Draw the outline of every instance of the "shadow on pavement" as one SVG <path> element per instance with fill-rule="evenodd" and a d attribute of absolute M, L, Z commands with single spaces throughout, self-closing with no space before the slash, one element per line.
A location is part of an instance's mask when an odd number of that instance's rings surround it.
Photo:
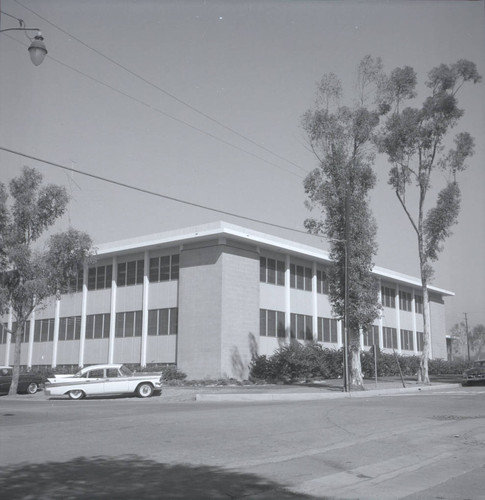
<path fill-rule="evenodd" d="M 0 473 L 0 489 L 3 498 L 11 500 L 25 499 L 48 500 L 83 499 L 87 500 L 110 499 L 120 500 L 173 499 L 207 500 L 253 498 L 261 500 L 278 499 L 310 499 L 315 498 L 286 491 L 282 485 L 253 474 L 242 474 L 211 466 L 196 466 L 185 464 L 163 464 L 134 455 L 113 458 L 107 457 L 76 458 L 66 462 L 51 462 L 36 464 L 19 464 L 3 467 Z"/>

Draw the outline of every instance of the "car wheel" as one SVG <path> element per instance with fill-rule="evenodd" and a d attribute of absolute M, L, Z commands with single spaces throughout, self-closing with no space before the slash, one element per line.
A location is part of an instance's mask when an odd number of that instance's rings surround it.
<path fill-rule="evenodd" d="M 138 396 L 142 398 L 146 398 L 152 396 L 153 392 L 153 388 L 151 384 L 147 383 L 141 383 L 137 388 L 136 392 Z"/>
<path fill-rule="evenodd" d="M 33 382 L 29 384 L 27 388 L 27 393 L 30 394 L 35 394 L 38 390 L 38 384 Z"/>
<path fill-rule="evenodd" d="M 71 399 L 75 400 L 79 400 L 84 398 L 85 397 L 85 393 L 81 390 L 70 390 L 68 394 Z"/>

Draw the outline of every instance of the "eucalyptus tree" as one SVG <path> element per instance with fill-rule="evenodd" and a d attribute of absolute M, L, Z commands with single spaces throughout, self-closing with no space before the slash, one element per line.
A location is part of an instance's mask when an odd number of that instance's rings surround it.
<path fill-rule="evenodd" d="M 430 326 L 428 286 L 433 276 L 432 262 L 436 261 L 445 241 L 451 234 L 450 228 L 457 223 L 460 207 L 461 194 L 457 181 L 457 175 L 466 168 L 466 160 L 473 154 L 474 140 L 468 132 L 459 132 L 454 139 L 454 147 L 447 147 L 449 133 L 458 123 L 464 112 L 458 105 L 457 95 L 465 83 L 478 83 L 481 79 L 473 62 L 460 60 L 450 65 L 443 64 L 431 70 L 425 83 L 430 92 L 420 107 L 403 107 L 403 103 L 416 97 L 417 76 L 411 67 L 397 68 L 391 73 L 383 87 L 390 113 L 378 138 L 379 150 L 386 154 L 390 165 L 389 182 L 416 235 L 422 285 L 423 303 L 423 346 L 418 375 L 418 382 L 429 383 L 428 362 L 430 355 Z M 428 198 L 432 193 L 432 178 L 438 176 L 446 178 L 446 182 L 430 206 Z M 415 196 L 408 196 L 410 189 Z"/>
<path fill-rule="evenodd" d="M 342 105 L 342 84 L 335 74 L 324 75 L 318 87 L 315 105 L 303 116 L 303 126 L 312 149 L 318 161 L 318 167 L 308 174 L 304 182 L 304 189 L 308 197 L 307 204 L 309 209 L 318 209 L 321 213 L 318 217 L 306 219 L 305 226 L 311 233 L 324 235 L 330 244 L 330 257 L 333 263 L 329 273 L 329 296 L 333 313 L 337 318 L 344 319 L 350 350 L 350 384 L 355 388 L 364 388 L 360 358 L 360 331 L 368 331 L 379 314 L 378 283 L 372 273 L 373 259 L 377 251 L 376 236 L 376 223 L 369 206 L 369 192 L 374 187 L 376 179 L 373 169 L 375 150 L 372 135 L 379 123 L 383 110 L 373 98 L 378 96 L 383 76 L 381 60 L 367 56 L 360 63 L 357 73 L 357 92 L 355 101 L 349 106 Z"/>
<path fill-rule="evenodd" d="M 64 232 L 51 235 L 44 244 L 40 244 L 41 237 L 46 235 L 46 231 L 64 214 L 68 203 L 68 197 L 64 187 L 51 184 L 42 185 L 42 174 L 32 168 L 24 167 L 20 176 L 11 180 L 9 190 L 12 199 L 10 203 L 6 187 L 0 183 L 0 315 L 13 314 L 7 331 L 14 339 L 13 379 L 9 391 L 10 395 L 16 394 L 20 369 L 21 351 L 22 341 L 27 322 L 33 311 L 42 309 L 68 285 L 70 279 L 77 275 L 79 269 L 94 258 L 91 239 L 87 234 L 71 228 Z"/>

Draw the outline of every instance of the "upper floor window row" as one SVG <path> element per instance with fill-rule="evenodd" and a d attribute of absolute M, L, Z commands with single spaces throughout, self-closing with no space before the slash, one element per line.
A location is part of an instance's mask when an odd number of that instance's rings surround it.
<path fill-rule="evenodd" d="M 178 253 L 173 255 L 150 258 L 149 279 L 150 282 L 156 282 L 178 280 L 179 278 L 179 257 Z"/>
<path fill-rule="evenodd" d="M 274 284 L 282 286 L 286 285 L 285 284 L 285 263 L 286 262 L 270 258 L 260 257 L 260 281 L 266 283 Z"/>
<path fill-rule="evenodd" d="M 112 265 L 102 266 L 92 267 L 88 269 L 88 290 L 96 290 L 108 288 L 111 288 L 112 278 Z"/>
<path fill-rule="evenodd" d="M 312 269 L 309 267 L 305 267 L 301 265 L 290 264 L 290 287 L 302 290 L 311 291 L 312 289 Z"/>
<path fill-rule="evenodd" d="M 381 287 L 382 301 L 382 305 L 386 307 L 395 308 L 396 306 L 396 290 L 389 287 L 383 286 Z M 412 306 L 413 298 L 412 293 L 403 291 L 399 291 L 399 309 L 403 311 L 407 311 L 412 312 L 413 307 Z M 421 314 L 423 313 L 423 296 L 415 294 L 414 297 L 415 306 L 414 309 L 416 313 Z"/>
<path fill-rule="evenodd" d="M 399 294 L 399 302 L 400 310 L 404 311 L 408 311 L 411 312 L 412 310 L 412 294 L 408 292 L 400 291 Z"/>
<path fill-rule="evenodd" d="M 423 296 L 419 295 L 415 295 L 415 312 L 419 314 L 423 314 Z"/>
<path fill-rule="evenodd" d="M 70 277 L 69 281 L 66 288 L 63 291 L 63 293 L 70 293 L 81 292 L 82 290 L 83 285 L 84 281 L 84 271 L 83 269 L 79 269 L 77 273 Z"/>
<path fill-rule="evenodd" d="M 382 301 L 382 305 L 386 307 L 395 308 L 395 297 L 396 293 L 395 289 L 384 286 L 382 286 L 381 289 Z"/>
<path fill-rule="evenodd" d="M 280 260 L 264 257 L 260 257 L 260 281 L 266 283 L 274 284 L 284 286 L 285 284 L 285 262 Z M 308 291 L 312 291 L 312 282 L 313 272 L 311 267 L 306 267 L 302 265 L 290 264 L 290 287 L 293 288 Z M 316 275 L 317 289 L 317 293 L 328 294 L 329 288 L 329 282 L 326 272 L 322 270 L 317 270 Z"/>

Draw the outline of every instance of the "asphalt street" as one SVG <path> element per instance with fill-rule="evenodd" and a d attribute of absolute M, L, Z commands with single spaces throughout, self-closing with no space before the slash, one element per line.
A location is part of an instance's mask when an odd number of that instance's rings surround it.
<path fill-rule="evenodd" d="M 299 401 L 219 402 L 168 402 L 163 396 L 144 400 L 133 398 L 89 399 L 80 401 L 48 400 L 42 395 L 31 398 L 0 398 L 0 490 L 2 498 L 15 499 L 223 499 L 335 498 L 384 499 L 485 499 L 485 386 L 464 388 L 456 386 L 422 392 Z"/>

